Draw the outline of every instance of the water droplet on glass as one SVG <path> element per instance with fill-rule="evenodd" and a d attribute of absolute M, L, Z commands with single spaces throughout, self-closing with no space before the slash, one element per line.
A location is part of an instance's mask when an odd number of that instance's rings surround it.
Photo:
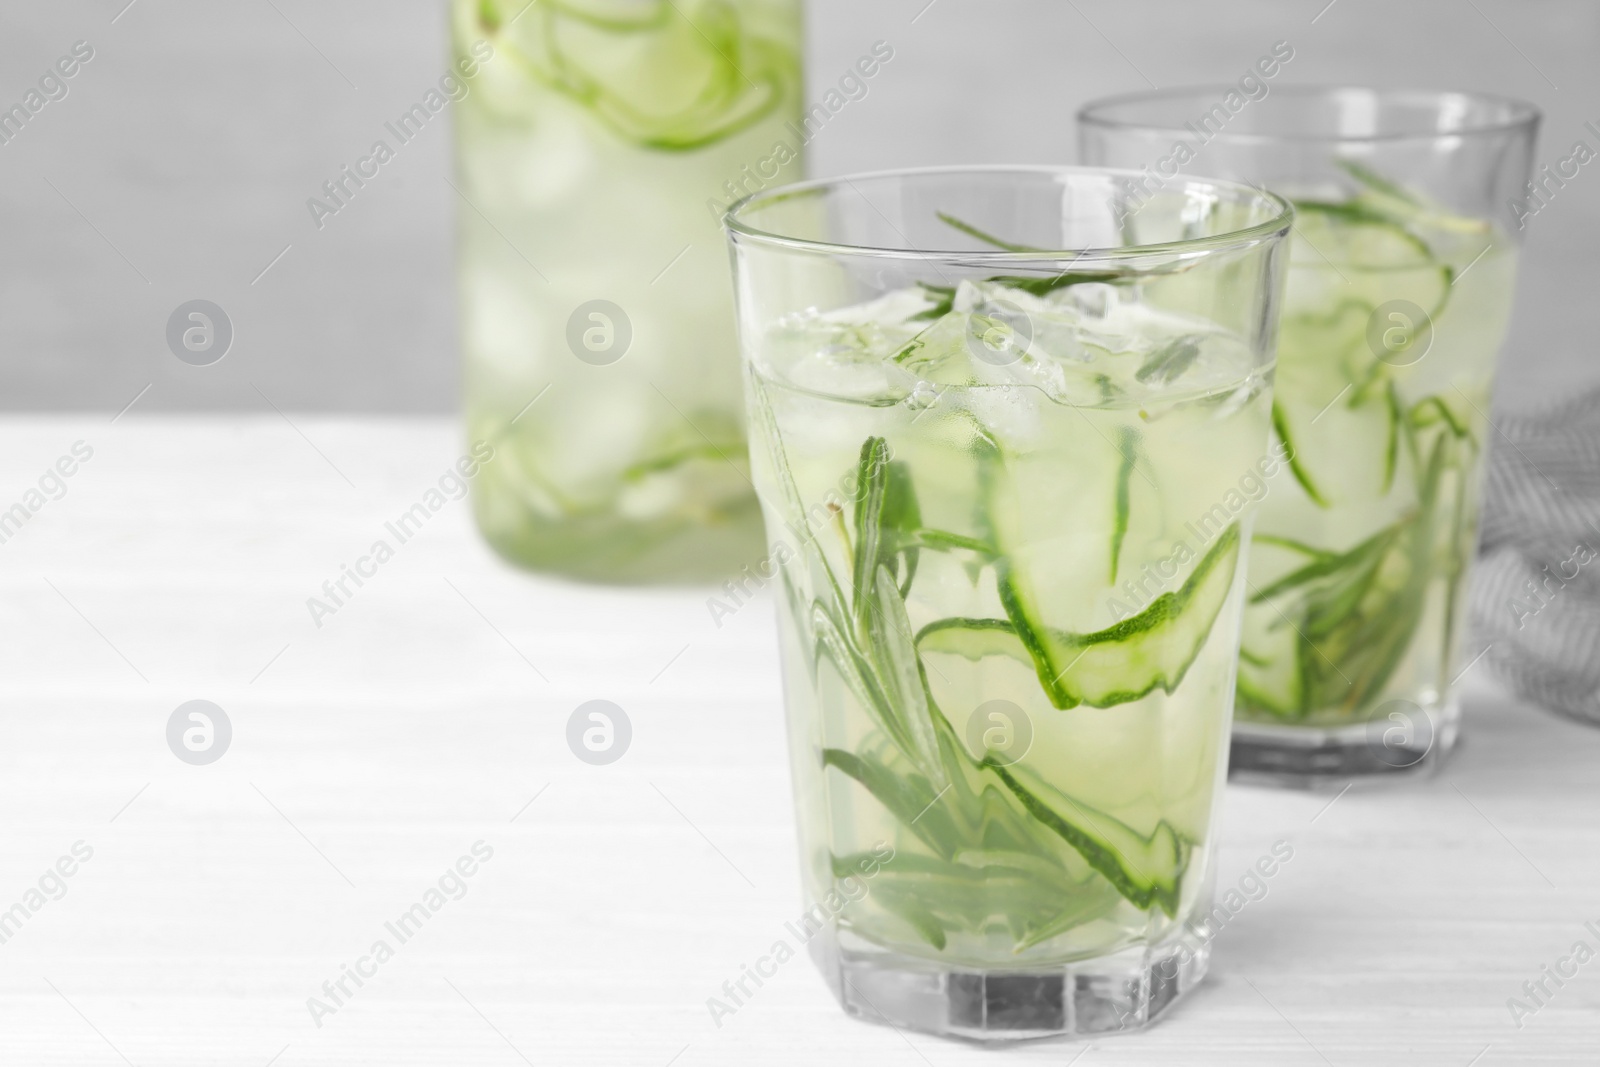
<path fill-rule="evenodd" d="M 924 382 L 918 382 L 906 397 L 904 403 L 909 407 L 915 410 L 924 410 L 932 407 L 937 401 L 939 397 L 939 391 L 932 383 Z"/>

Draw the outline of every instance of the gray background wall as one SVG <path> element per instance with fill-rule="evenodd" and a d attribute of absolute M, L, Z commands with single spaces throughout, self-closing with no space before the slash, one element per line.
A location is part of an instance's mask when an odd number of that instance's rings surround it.
<path fill-rule="evenodd" d="M 136 411 L 217 410 L 449 412 L 456 401 L 452 227 L 457 204 L 448 184 L 449 130 L 435 122 L 319 233 L 304 202 L 444 72 L 445 0 L 90 0 L 12 1 L 0 17 L 0 102 L 9 107 L 78 39 L 90 41 L 96 56 L 0 155 L 0 409 L 117 411 L 148 385 Z M 1297 54 L 1280 81 L 1462 87 L 1524 96 L 1547 111 L 1538 160 L 1554 163 L 1580 136 L 1600 148 L 1582 122 L 1600 118 L 1600 5 L 1583 0 L 1279 0 L 932 0 L 810 0 L 808 66 L 816 96 L 879 38 L 896 48 L 895 60 L 813 142 L 813 173 L 949 162 L 1071 162 L 1076 154 L 1072 115 L 1087 98 L 1146 86 L 1234 79 L 1276 40 L 1289 39 Z M 1600 229 L 1600 162 L 1587 167 L 1531 225 L 1513 332 L 1500 380 L 1502 407 L 1531 408 L 1600 378 L 1592 343 L 1600 325 L 1593 252 Z M 199 296 L 223 305 L 238 330 L 232 352 L 214 367 L 191 368 L 173 359 L 164 342 L 165 320 L 178 304 Z"/>

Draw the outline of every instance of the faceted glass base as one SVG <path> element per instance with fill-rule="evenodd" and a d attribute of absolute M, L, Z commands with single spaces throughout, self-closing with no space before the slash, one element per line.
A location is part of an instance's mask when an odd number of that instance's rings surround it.
<path fill-rule="evenodd" d="M 1405 777 L 1430 777 L 1442 766 L 1458 739 L 1461 713 L 1456 702 L 1424 709 L 1408 702 L 1395 701 L 1406 706 L 1385 718 L 1333 728 L 1320 728 L 1235 721 L 1232 734 L 1229 778 L 1235 782 L 1310 789 L 1341 786 L 1354 778 Z"/>
<path fill-rule="evenodd" d="M 829 927 L 810 941 L 810 952 L 846 1012 L 866 1020 L 938 1035 L 984 1042 L 1000 1042 L 1068 1035 L 1082 1036 L 1134 1031 L 1151 1024 L 1205 975 L 1209 957 L 1209 938 L 1188 929 L 1160 945 L 1127 949 L 1119 953 L 1042 969 L 1018 970 L 957 968 L 893 952 L 855 937 L 848 931 Z"/>

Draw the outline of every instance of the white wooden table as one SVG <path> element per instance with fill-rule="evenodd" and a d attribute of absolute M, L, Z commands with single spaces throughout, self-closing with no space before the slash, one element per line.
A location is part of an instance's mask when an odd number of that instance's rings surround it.
<path fill-rule="evenodd" d="M 1506 1002 L 1600 925 L 1600 734 L 1518 705 L 1473 672 L 1465 742 L 1442 780 L 1331 797 L 1230 787 L 1223 816 L 1222 883 L 1233 883 L 1280 838 L 1295 854 L 1218 937 L 1209 982 L 1149 1033 L 1084 1043 L 1043 1043 L 997 1052 L 858 1023 L 843 1016 L 804 957 L 791 962 L 719 1030 L 705 1000 L 771 944 L 800 907 L 771 608 L 761 601 L 714 626 L 703 590 L 645 591 L 584 587 L 521 575 L 498 562 L 475 537 L 465 505 L 446 505 L 318 629 L 305 603 L 431 486 L 461 451 L 459 429 L 443 421 L 142 420 L 12 419 L 0 426 L 0 511 L 82 439 L 94 454 L 0 549 L 0 910 L 22 902 L 27 919 L 0 946 L 0 1065 L 470 1065 L 1035 1064 L 1522 1064 L 1600 1061 L 1600 960 L 1587 964 L 1518 1029 Z M 634 726 L 630 750 L 608 767 L 580 763 L 564 740 L 568 715 L 591 698 L 622 705 Z M 206 767 L 180 762 L 164 737 L 173 709 L 196 698 L 222 706 L 234 729 L 227 753 Z M 386 930 L 481 841 L 493 855 L 403 944 Z M 395 951 L 316 1021 L 307 1004 L 383 938 Z M 60 880 L 45 874 L 80 841 L 93 855 Z"/>

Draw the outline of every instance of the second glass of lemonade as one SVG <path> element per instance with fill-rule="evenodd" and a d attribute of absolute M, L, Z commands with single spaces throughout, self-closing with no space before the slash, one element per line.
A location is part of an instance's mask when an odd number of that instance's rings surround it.
<path fill-rule="evenodd" d="M 1273 431 L 1288 466 L 1264 500 L 1251 561 L 1232 758 L 1235 774 L 1280 784 L 1313 785 L 1364 775 L 1427 773 L 1441 764 L 1458 735 L 1458 682 L 1475 660 L 1464 648 L 1465 584 L 1475 549 L 1483 452 L 1490 443 L 1490 385 L 1508 320 L 1538 111 L 1516 101 L 1460 93 L 1273 87 L 1256 78 L 1254 100 L 1234 86 L 1156 91 L 1090 103 L 1079 114 L 1082 156 L 1092 163 L 1139 169 L 1125 193 L 1137 201 L 1190 173 L 1217 174 L 1263 184 L 1294 202 L 1296 214 L 1280 337 Z"/>
<path fill-rule="evenodd" d="M 739 195 L 800 176 L 800 3 L 792 0 L 451 0 L 456 55 L 477 70 L 455 112 L 464 398 L 469 435 L 495 449 L 472 486 L 473 511 L 485 537 L 503 556 L 534 569 L 607 581 L 695 580 L 732 573 L 760 552 L 760 524 L 746 467 L 742 403 L 720 213 Z"/>
<path fill-rule="evenodd" d="M 775 577 L 806 910 L 793 925 L 848 1012 L 901 1026 L 985 1040 L 1118 1031 L 1151 1022 L 1205 973 L 1215 832 L 1226 759 L 1253 492 L 1276 461 L 1268 451 L 1274 332 L 1289 207 L 1275 196 L 1226 182 L 1183 182 L 1130 212 L 1113 173 L 1080 170 L 968 169 L 882 174 L 788 187 L 745 200 L 728 214 L 750 417 L 752 467 L 771 549 L 761 573 Z"/>

